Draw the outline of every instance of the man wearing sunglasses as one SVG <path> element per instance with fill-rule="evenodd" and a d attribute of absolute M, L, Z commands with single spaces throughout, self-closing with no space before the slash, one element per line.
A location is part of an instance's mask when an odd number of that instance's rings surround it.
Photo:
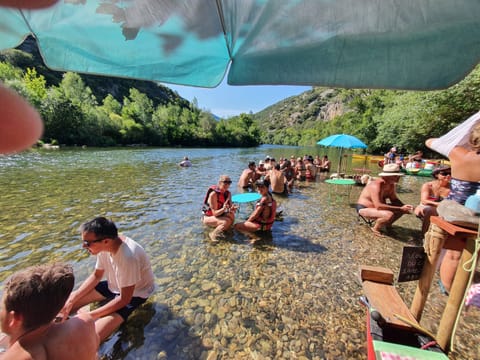
<path fill-rule="evenodd" d="M 96 330 L 101 342 L 112 334 L 114 330 L 124 322 L 133 311 L 147 300 L 154 290 L 154 278 L 149 259 L 144 250 L 138 243 L 126 236 L 118 234 L 117 226 L 111 221 L 101 216 L 85 223 L 80 226 L 84 248 L 92 255 L 96 255 L 97 259 L 94 272 L 89 276 L 77 290 L 71 293 L 62 311 L 64 318 L 73 311 L 93 302 L 101 302 L 103 304 L 88 313 L 95 319 Z"/>

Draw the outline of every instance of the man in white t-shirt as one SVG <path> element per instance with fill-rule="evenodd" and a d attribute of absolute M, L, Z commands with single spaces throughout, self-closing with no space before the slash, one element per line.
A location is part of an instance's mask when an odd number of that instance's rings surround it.
<path fill-rule="evenodd" d="M 96 308 L 88 313 L 95 319 L 95 329 L 101 341 L 109 337 L 128 317 L 133 311 L 147 300 L 154 290 L 154 278 L 149 259 L 142 247 L 133 240 L 123 235 L 118 235 L 117 227 L 112 221 L 102 217 L 98 217 L 81 225 L 80 230 L 82 235 L 83 247 L 93 255 L 97 255 L 95 270 L 76 291 L 72 292 L 62 311 L 65 318 L 71 311 L 75 311 L 83 306 L 95 302 L 107 300 L 108 302 Z"/>

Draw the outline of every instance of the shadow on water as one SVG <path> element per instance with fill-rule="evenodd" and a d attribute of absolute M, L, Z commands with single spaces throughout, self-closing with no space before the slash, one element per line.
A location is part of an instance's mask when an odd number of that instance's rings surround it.
<path fill-rule="evenodd" d="M 421 230 L 416 228 L 412 228 L 412 226 L 406 226 L 394 224 L 390 229 L 385 230 L 385 236 L 394 238 L 397 241 L 411 245 L 423 245 L 423 236 Z M 353 209 L 354 212 L 357 216 L 357 220 L 358 224 L 363 225 L 370 227 L 363 219 L 359 217 L 356 211 L 356 203 L 350 203 L 349 207 Z M 421 227 L 421 220 L 418 218 L 409 215 L 405 215 L 401 218 L 408 218 L 409 225 L 415 225 L 416 222 Z"/>
<path fill-rule="evenodd" d="M 324 246 L 313 242 L 307 238 L 294 234 L 290 231 L 290 227 L 299 223 L 298 218 L 290 217 L 285 218 L 283 215 L 276 218 L 274 226 L 274 230 L 268 231 L 260 231 L 250 234 L 241 233 L 233 230 L 227 231 L 225 239 L 218 243 L 212 243 L 208 237 L 208 233 L 212 229 L 206 228 L 204 232 L 205 242 L 209 242 L 213 246 L 223 243 L 236 244 L 243 244 L 247 246 L 253 246 L 254 250 L 271 251 L 280 248 L 296 252 L 311 253 L 324 253 L 328 249 Z"/>
<path fill-rule="evenodd" d="M 155 315 L 156 312 L 154 306 L 151 302 L 146 302 L 134 312 L 132 314 L 124 324 L 108 339 L 103 343 L 101 345 L 99 349 L 100 359 L 105 360 L 122 359 L 126 357 L 130 352 L 143 346 L 145 341 L 144 329 Z"/>
<path fill-rule="evenodd" d="M 281 248 L 297 252 L 312 253 L 324 253 L 328 249 L 321 245 L 313 243 L 306 238 L 300 236 L 294 235 L 287 237 L 282 238 L 275 240 L 273 235 L 270 231 L 270 233 L 266 235 L 260 235 L 260 239 L 256 241 L 253 245 L 255 249 L 265 251 L 271 251 L 277 248 Z"/>
<path fill-rule="evenodd" d="M 117 332 L 101 345 L 99 350 L 100 360 L 133 359 L 197 359 L 201 357 L 202 352 L 208 349 L 202 343 L 202 339 L 194 334 L 191 329 L 194 324 L 189 322 L 183 317 L 175 317 L 173 313 L 166 304 L 155 304 L 149 301 L 131 315 L 126 323 L 121 326 Z M 189 349 L 189 353 L 185 353 L 184 349 Z M 146 354 L 144 350 L 149 349 Z"/>

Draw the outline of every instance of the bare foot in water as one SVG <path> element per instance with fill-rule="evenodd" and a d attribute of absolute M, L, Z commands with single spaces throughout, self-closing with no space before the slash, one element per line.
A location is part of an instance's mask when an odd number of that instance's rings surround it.
<path fill-rule="evenodd" d="M 372 227 L 370 229 L 374 234 L 376 236 L 380 237 L 384 237 L 384 235 L 378 230 Z"/>
<path fill-rule="evenodd" d="M 221 232 L 215 231 L 215 230 L 208 234 L 209 237 L 210 235 L 210 240 L 212 240 L 212 242 L 218 242 L 223 239 L 225 239 L 225 234 Z"/>
<path fill-rule="evenodd" d="M 251 244 L 255 244 L 255 243 L 260 241 L 261 239 L 261 237 L 255 236 L 250 236 L 250 238 L 249 243 Z"/>

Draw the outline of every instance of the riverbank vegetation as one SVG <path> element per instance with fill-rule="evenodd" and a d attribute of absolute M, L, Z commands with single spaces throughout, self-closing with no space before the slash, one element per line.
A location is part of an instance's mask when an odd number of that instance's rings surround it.
<path fill-rule="evenodd" d="M 167 87 L 151 82 L 52 71 L 44 66 L 34 40 L 30 38 L 18 48 L 0 53 L 0 80 L 24 96 L 37 108 L 45 122 L 45 131 L 42 141 L 47 142 L 55 141 L 63 145 L 109 146 L 140 144 L 152 146 L 246 147 L 267 144 L 311 146 L 324 137 L 337 133 L 345 133 L 357 136 L 367 144 L 369 153 L 382 153 L 395 145 L 403 154 L 421 150 L 428 154 L 423 142 L 428 138 L 442 135 L 480 109 L 480 67 L 476 68 L 461 82 L 445 90 L 431 92 L 358 89 L 334 89 L 315 87 L 311 90 L 277 103 L 256 114 L 243 114 L 227 119 L 219 119 L 208 111 L 200 109 L 195 101 L 189 102 Z"/>
<path fill-rule="evenodd" d="M 208 111 L 199 109 L 195 101 L 190 103 L 166 87 L 150 82 L 85 75 L 70 72 L 62 73 L 49 70 L 44 66 L 38 54 L 15 49 L 0 53 L 0 81 L 25 97 L 38 110 L 44 121 L 45 129 L 41 142 L 49 143 L 53 142 L 69 146 L 96 146 L 141 145 L 157 146 L 246 147 L 260 145 L 260 130 L 251 115 L 244 114 L 228 120 L 217 119 Z"/>
<path fill-rule="evenodd" d="M 300 95 L 286 99 L 256 114 L 255 118 L 266 131 L 262 133 L 262 142 L 272 144 L 295 145 L 313 145 L 322 138 L 337 133 L 344 133 L 357 136 L 368 145 L 368 153 L 383 153 L 395 144 L 402 152 L 409 153 L 419 150 L 427 151 L 424 146 L 426 138 L 440 136 L 476 112 L 480 110 L 480 67 L 476 67 L 464 80 L 446 90 L 425 92 L 421 91 L 366 90 L 356 90 L 315 88 Z"/>

